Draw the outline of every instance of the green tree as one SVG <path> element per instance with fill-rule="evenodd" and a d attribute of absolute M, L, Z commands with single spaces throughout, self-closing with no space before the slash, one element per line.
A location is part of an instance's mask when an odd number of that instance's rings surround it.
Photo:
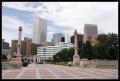
<path fill-rule="evenodd" d="M 113 33 L 110 33 L 106 34 L 99 34 L 97 38 L 98 43 L 99 42 L 95 47 L 94 45 L 94 50 L 96 50 L 96 54 L 97 52 L 96 57 L 98 59 L 113 59 L 114 60 L 118 58 L 118 35 Z M 95 55 L 95 51 L 93 51 L 94 56 Z"/>
<path fill-rule="evenodd" d="M 83 45 L 83 58 L 86 58 L 90 60 L 92 59 L 92 47 L 90 42 L 88 41 L 84 44 Z"/>
<path fill-rule="evenodd" d="M 87 42 L 83 44 L 83 48 L 79 49 L 78 48 L 78 53 L 80 56 L 80 58 L 96 59 L 109 59 L 113 60 L 118 59 L 119 46 L 117 45 L 119 45 L 118 42 L 118 35 L 113 33 L 109 33 L 107 34 L 99 34 L 96 39 L 97 39 L 98 43 L 94 46 L 91 46 L 90 42 L 88 40 Z M 64 49 L 59 52 L 55 55 L 53 56 L 53 60 L 56 61 L 60 62 L 65 61 L 63 62 L 71 61 L 73 60 L 74 50 L 74 48 L 69 48 L 71 49 Z"/>
<path fill-rule="evenodd" d="M 73 59 L 74 52 L 74 48 L 68 48 L 70 49 L 64 48 L 66 49 L 63 49 L 59 52 L 53 56 L 53 61 L 56 62 L 66 62 L 74 60 Z"/>
<path fill-rule="evenodd" d="M 83 51 L 83 48 L 79 48 L 78 51 L 78 53 L 81 59 L 82 58 L 84 57 Z"/>
<path fill-rule="evenodd" d="M 93 46 L 92 51 L 92 57 L 93 59 L 97 59 L 99 57 L 99 53 L 97 49 L 97 46 Z"/>
<path fill-rule="evenodd" d="M 68 61 L 72 61 L 73 59 L 74 52 L 74 48 L 69 48 L 68 55 Z"/>
<path fill-rule="evenodd" d="M 98 54 L 97 55 L 97 59 L 106 59 L 106 54 L 105 56 L 106 52 L 107 46 L 103 44 L 99 44 L 98 46 L 97 44 L 97 50 Z"/>
<path fill-rule="evenodd" d="M 60 62 L 61 61 L 60 56 L 61 52 L 59 52 L 53 56 L 53 61 L 56 62 Z"/>
<path fill-rule="evenodd" d="M 108 47 L 106 51 L 107 59 L 112 60 L 116 59 L 115 52 L 115 51 L 114 47 Z"/>
<path fill-rule="evenodd" d="M 108 33 L 107 44 L 108 45 L 113 46 L 111 45 L 115 46 L 118 45 L 118 35 L 113 33 Z"/>
<path fill-rule="evenodd" d="M 69 50 L 68 49 L 64 49 L 62 50 L 55 55 L 53 57 L 54 61 L 62 62 L 63 60 L 65 62 L 69 60 L 69 53 L 68 55 L 69 51 L 68 53 Z"/>
<path fill-rule="evenodd" d="M 6 55 L 2 53 L 1 58 L 3 59 L 7 59 L 7 56 Z"/>
<path fill-rule="evenodd" d="M 100 43 L 106 43 L 108 41 L 106 41 L 108 37 L 108 35 L 106 34 L 99 34 L 96 39 L 98 39 L 96 40 Z"/>

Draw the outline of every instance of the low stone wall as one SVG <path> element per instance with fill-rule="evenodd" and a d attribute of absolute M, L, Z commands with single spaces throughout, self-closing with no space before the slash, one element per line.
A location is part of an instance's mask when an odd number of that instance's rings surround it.
<path fill-rule="evenodd" d="M 95 59 L 90 61 L 90 60 L 83 59 L 82 61 L 81 59 L 80 66 L 80 67 L 84 67 L 95 68 L 103 68 L 114 69 L 118 69 L 118 61 L 116 60 L 95 60 Z"/>
<path fill-rule="evenodd" d="M 9 65 L 9 62 L 7 60 L 3 60 L 5 61 L 2 61 L 2 69 L 4 70 L 8 69 Z"/>
<path fill-rule="evenodd" d="M 19 69 L 20 67 L 16 65 L 10 64 L 10 61 L 8 60 L 2 60 L 2 70 L 5 70 L 10 69 L 8 70 L 15 69 Z"/>
<path fill-rule="evenodd" d="M 96 68 L 105 68 L 114 69 L 118 69 L 118 61 L 116 60 L 92 60 L 91 66 L 92 66 Z"/>

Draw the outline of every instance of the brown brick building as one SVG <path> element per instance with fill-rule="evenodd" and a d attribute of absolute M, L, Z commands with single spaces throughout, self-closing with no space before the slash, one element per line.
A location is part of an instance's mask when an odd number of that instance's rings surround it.
<path fill-rule="evenodd" d="M 97 25 L 95 24 L 85 24 L 84 29 L 84 34 L 83 41 L 85 44 L 87 40 L 88 42 L 89 36 L 93 36 L 96 37 L 98 33 L 97 29 Z"/>
<path fill-rule="evenodd" d="M 25 40 L 26 52 L 26 56 L 31 56 L 32 55 L 31 50 L 32 52 L 32 41 L 30 40 Z"/>
<path fill-rule="evenodd" d="M 21 52 L 22 56 L 26 56 L 29 57 L 37 54 L 37 48 L 36 44 L 32 43 L 32 41 L 28 39 L 23 40 L 25 41 L 21 41 L 21 45 L 22 43 L 21 48 Z M 11 53 L 14 54 L 12 53 L 17 52 L 17 40 L 12 40 L 11 47 Z"/>
<path fill-rule="evenodd" d="M 91 44 L 93 47 L 97 42 L 96 37 L 91 35 L 91 36 L 88 37 L 88 40 Z"/>
<path fill-rule="evenodd" d="M 78 46 L 77 44 L 78 48 L 82 48 L 83 42 L 83 35 L 81 34 L 77 34 L 77 42 Z M 71 38 L 71 43 L 75 44 L 74 43 L 74 35 L 72 35 Z"/>
<path fill-rule="evenodd" d="M 17 52 L 17 48 L 16 43 L 17 45 L 17 40 L 12 40 L 11 47 L 11 53 L 14 54 L 12 53 Z"/>
<path fill-rule="evenodd" d="M 22 56 L 25 56 L 26 54 L 26 48 L 25 41 L 22 41 L 21 44 L 21 52 Z"/>
<path fill-rule="evenodd" d="M 37 53 L 37 45 L 34 43 L 32 43 L 32 47 L 30 48 L 32 48 L 31 52 L 32 56 L 36 55 Z"/>

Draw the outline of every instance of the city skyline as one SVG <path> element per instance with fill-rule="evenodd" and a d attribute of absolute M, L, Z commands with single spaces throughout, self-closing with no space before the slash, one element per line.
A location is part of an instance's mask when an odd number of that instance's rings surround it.
<path fill-rule="evenodd" d="M 108 32 L 118 33 L 118 3 L 116 2 L 76 2 L 78 3 L 74 2 L 70 3 L 71 2 L 38 2 L 15 2 L 2 2 L 2 36 L 5 40 L 11 44 L 12 39 L 17 39 L 17 34 L 18 36 L 17 30 L 19 26 L 23 26 L 23 30 L 22 41 L 24 37 L 28 37 L 32 38 L 33 22 L 34 17 L 40 17 L 46 19 L 47 21 L 48 26 L 47 27 L 47 41 L 50 41 L 53 36 L 53 33 L 61 33 L 65 34 L 65 38 L 68 38 L 66 37 L 67 35 L 71 36 L 74 32 L 75 29 L 77 29 L 78 33 L 83 34 L 84 26 L 86 24 L 96 24 L 98 27 L 98 34 L 101 33 L 110 33 Z"/>

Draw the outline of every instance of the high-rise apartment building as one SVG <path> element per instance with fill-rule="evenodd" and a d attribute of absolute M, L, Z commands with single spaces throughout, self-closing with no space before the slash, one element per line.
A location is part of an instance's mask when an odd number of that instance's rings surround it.
<path fill-rule="evenodd" d="M 84 43 L 87 41 L 90 36 L 95 36 L 96 37 L 98 33 L 97 29 L 97 25 L 93 24 L 85 24 L 84 31 L 84 38 L 83 39 Z"/>
<path fill-rule="evenodd" d="M 53 44 L 56 45 L 58 43 L 60 43 L 62 38 L 64 37 L 65 38 L 65 35 L 61 33 L 56 33 L 54 34 L 53 35 Z M 66 39 L 64 39 L 64 40 L 65 40 Z"/>
<path fill-rule="evenodd" d="M 43 19 L 38 17 L 38 18 L 35 19 L 33 23 L 33 36 L 32 43 L 39 44 L 44 44 L 45 40 L 46 42 L 47 30 L 47 21 Z"/>

